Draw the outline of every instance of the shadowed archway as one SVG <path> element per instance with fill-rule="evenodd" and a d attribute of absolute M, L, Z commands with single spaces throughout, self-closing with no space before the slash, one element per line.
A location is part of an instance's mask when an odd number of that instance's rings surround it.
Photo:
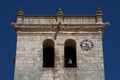
<path fill-rule="evenodd" d="M 49 68 L 54 67 L 54 41 L 50 39 L 46 39 L 45 41 L 44 39 L 43 46 L 43 67 L 51 67 Z"/>
<path fill-rule="evenodd" d="M 76 61 L 76 44 L 75 40 L 71 39 L 69 39 L 65 41 L 64 48 L 64 66 L 67 67 L 76 67 L 77 66 Z"/>

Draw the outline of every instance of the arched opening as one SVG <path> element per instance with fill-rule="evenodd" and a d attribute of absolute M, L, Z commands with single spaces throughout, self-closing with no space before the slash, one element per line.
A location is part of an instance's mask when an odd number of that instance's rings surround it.
<path fill-rule="evenodd" d="M 69 39 L 65 41 L 64 50 L 65 55 L 64 56 L 64 66 L 67 67 L 76 67 L 77 66 L 76 61 L 76 44 L 75 40 L 71 39 Z"/>
<path fill-rule="evenodd" d="M 54 67 L 54 42 L 50 39 L 48 39 L 44 41 L 43 44 L 43 67 L 49 67 L 47 68 L 51 67 L 50 68 Z"/>

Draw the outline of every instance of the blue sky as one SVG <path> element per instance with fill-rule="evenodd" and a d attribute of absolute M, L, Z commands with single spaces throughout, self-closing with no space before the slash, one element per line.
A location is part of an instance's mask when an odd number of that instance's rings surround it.
<path fill-rule="evenodd" d="M 105 70 L 105 76 L 106 80 L 120 80 L 120 52 L 120 26 L 119 21 L 120 15 L 120 11 L 119 6 L 120 8 L 120 2 L 117 0 L 1 0 L 0 3 L 0 80 L 14 80 L 14 64 L 12 61 L 13 57 L 15 56 L 16 50 L 16 34 L 14 30 L 10 24 L 10 22 L 15 22 L 16 20 L 16 14 L 18 7 L 22 7 L 24 11 L 24 14 L 29 15 L 56 15 L 57 10 L 58 8 L 62 8 L 64 13 L 64 15 L 95 15 L 96 9 L 99 7 L 101 7 L 103 11 L 104 17 L 104 22 L 108 21 L 111 25 L 107 27 L 106 28 L 104 32 L 103 41 L 104 56 Z"/>

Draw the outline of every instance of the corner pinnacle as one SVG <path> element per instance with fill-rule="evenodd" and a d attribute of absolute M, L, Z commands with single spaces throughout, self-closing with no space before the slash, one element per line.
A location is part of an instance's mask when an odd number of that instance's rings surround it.
<path fill-rule="evenodd" d="M 16 15 L 18 17 L 22 17 L 24 15 L 23 12 L 22 8 L 20 8 L 22 7 L 18 8 L 18 11 Z"/>
<path fill-rule="evenodd" d="M 103 14 L 101 8 L 99 8 L 101 7 L 97 8 L 96 13 L 97 16 L 102 16 Z"/>

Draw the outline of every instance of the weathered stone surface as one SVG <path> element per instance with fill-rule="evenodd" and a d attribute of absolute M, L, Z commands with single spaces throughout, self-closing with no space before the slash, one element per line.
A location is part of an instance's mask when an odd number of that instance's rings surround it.
<path fill-rule="evenodd" d="M 58 27 L 57 25 L 54 25 L 56 28 L 55 30 L 51 30 L 54 28 L 50 27 L 52 28 L 42 29 L 48 27 L 47 23 L 48 24 L 50 24 L 49 26 L 53 26 L 52 24 L 57 24 L 56 19 L 56 17 L 34 16 L 25 16 L 21 19 L 16 19 L 18 20 L 16 24 L 14 26 L 16 30 L 17 36 L 17 46 L 16 55 L 15 74 L 15 80 L 104 80 L 104 63 L 103 59 L 102 40 L 103 30 L 105 25 L 102 23 L 101 23 L 98 28 L 98 24 L 96 24 L 96 17 L 94 16 L 65 16 L 61 24 L 70 24 L 68 25 L 61 25 L 63 26 L 58 28 L 60 28 L 64 27 L 63 31 L 62 29 L 57 31 L 59 32 L 56 32 L 57 27 Z M 76 41 L 76 55 L 77 67 L 69 68 L 65 68 L 64 65 L 64 55 L 65 41 L 69 39 L 72 39 Z M 43 67 L 43 41 L 47 39 L 50 39 L 54 41 L 54 48 L 55 58 L 54 68 L 47 68 Z M 94 44 L 94 48 L 89 51 L 83 51 L 80 46 L 80 42 L 85 39 L 88 39 L 92 41 Z M 30 27 L 27 25 L 26 26 L 22 24 L 38 24 Z M 75 24 L 87 24 L 87 26 L 85 25 L 82 26 L 82 28 L 78 25 Z M 93 24 L 94 26 L 95 27 L 89 30 L 92 26 L 89 26 L 89 24 Z M 41 24 L 45 24 L 43 27 L 39 27 L 43 25 Z M 69 30 L 65 29 L 69 26 Z M 92 30 L 95 28 L 97 28 L 97 30 Z M 41 28 L 40 30 L 36 28 Z M 21 24 L 22 25 L 17 25 L 17 24 Z M 71 26 L 69 25 L 74 24 Z M 32 29 L 35 28 L 35 30 Z M 28 27 L 29 29 L 26 28 Z M 56 34 L 56 39 L 55 37 Z M 18 28 L 19 26 L 19 30 Z M 85 31 L 84 29 L 85 27 Z"/>
<path fill-rule="evenodd" d="M 62 33 L 58 33 L 61 34 L 60 36 L 58 35 L 56 41 L 52 36 L 46 35 L 35 35 L 37 36 L 32 35 L 27 36 L 27 34 L 20 36 L 18 34 L 17 47 L 16 63 L 15 76 L 15 80 L 52 80 L 104 80 L 103 76 L 104 74 L 103 60 L 102 47 L 102 43 L 99 39 L 101 35 L 97 34 L 94 36 L 95 35 L 90 35 L 88 36 L 87 34 L 82 36 L 83 35 L 79 35 L 73 36 L 66 33 L 66 35 L 62 35 L 63 34 Z M 76 48 L 77 52 L 77 67 L 75 68 L 69 68 L 71 69 L 64 68 L 64 42 L 68 39 L 72 39 L 76 40 L 77 46 Z M 55 43 L 55 68 L 51 69 L 47 68 L 43 68 L 43 41 L 48 38 L 51 39 L 53 39 Z M 80 42 L 84 39 L 91 39 L 94 43 L 95 46 L 94 47 L 91 51 L 83 51 L 80 46 Z M 32 77 L 35 76 L 36 78 L 34 78 Z M 38 76 L 40 77 L 38 78 L 37 78 Z M 32 70 L 33 72 L 30 71 Z M 20 78 L 18 77 L 21 76 Z M 37 69 L 37 73 L 36 71 Z M 28 76 L 27 74 L 28 72 Z"/>

